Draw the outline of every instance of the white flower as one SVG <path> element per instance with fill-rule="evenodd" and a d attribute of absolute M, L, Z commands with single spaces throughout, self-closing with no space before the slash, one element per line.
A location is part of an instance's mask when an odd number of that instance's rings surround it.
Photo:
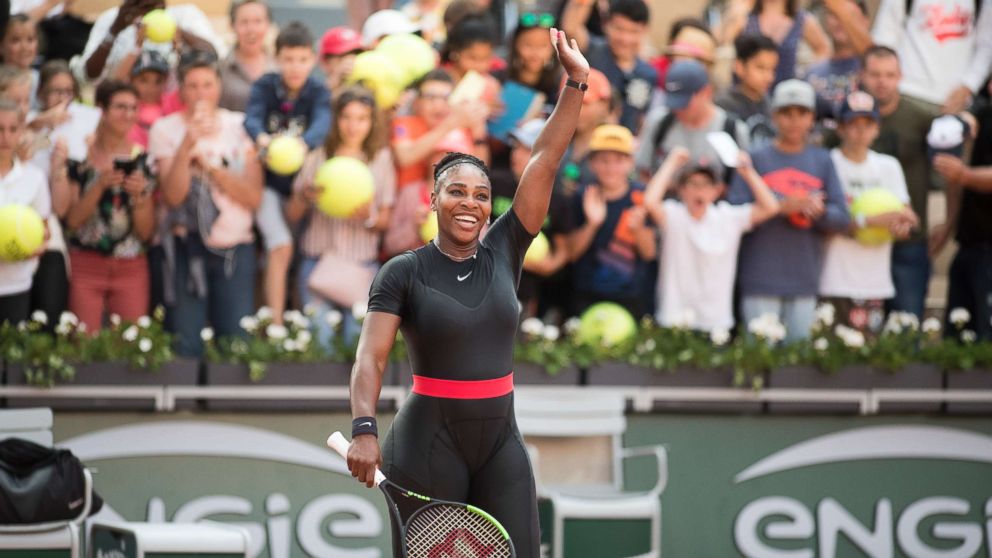
<path fill-rule="evenodd" d="M 71 327 L 67 324 L 60 324 L 55 329 L 57 335 L 62 336 L 67 336 L 71 331 Z M 22 332 L 26 331 L 27 327 L 25 322 L 18 323 L 18 330 Z"/>
<path fill-rule="evenodd" d="M 527 335 L 536 336 L 541 335 L 544 328 L 543 322 L 539 318 L 532 317 L 532 318 L 525 319 L 521 325 L 521 331 Z"/>
<path fill-rule="evenodd" d="M 915 331 L 920 328 L 920 323 L 918 317 L 914 314 L 910 312 L 897 312 L 896 314 L 900 323 L 904 327 L 909 328 Z"/>
<path fill-rule="evenodd" d="M 201 330 L 200 335 L 201 339 L 205 342 L 209 342 L 213 340 L 214 336 L 214 331 L 211 327 L 206 327 Z"/>
<path fill-rule="evenodd" d="M 137 321 L 137 325 L 145 330 L 151 326 L 151 319 L 147 316 L 141 316 Z"/>
<path fill-rule="evenodd" d="M 883 329 L 883 333 L 898 334 L 903 331 L 903 326 L 896 313 L 892 313 L 887 320 Z"/>
<path fill-rule="evenodd" d="M 644 349 L 649 352 L 655 350 L 656 346 L 657 346 L 655 341 L 656 340 L 648 338 L 644 343 Z"/>
<path fill-rule="evenodd" d="M 263 306 L 258 309 L 255 316 L 258 320 L 262 321 L 267 320 L 272 320 L 273 314 L 270 308 L 266 306 Z"/>
<path fill-rule="evenodd" d="M 142 338 L 139 342 L 138 346 L 140 350 L 144 353 L 148 352 L 152 349 L 153 345 L 152 341 L 147 338 Z"/>
<path fill-rule="evenodd" d="M 135 325 L 130 326 L 123 332 L 122 337 L 125 341 L 129 342 L 134 342 L 137 338 L 139 334 L 139 330 Z"/>
<path fill-rule="evenodd" d="M 243 316 L 239 322 L 239 326 L 248 333 L 253 333 L 257 330 L 258 326 L 258 319 L 252 316 Z"/>
<path fill-rule="evenodd" d="M 971 318 L 969 311 L 964 308 L 959 307 L 952 310 L 949 315 L 949 320 L 956 326 L 960 328 L 964 326 Z"/>
<path fill-rule="evenodd" d="M 692 327 L 695 323 L 696 319 L 696 315 L 694 310 L 690 308 L 687 308 L 680 311 L 673 321 L 672 328 L 683 329 Z"/>
<path fill-rule="evenodd" d="M 85 323 L 79 323 L 77 327 L 77 331 L 81 333 L 85 333 L 87 331 L 87 327 Z"/>
<path fill-rule="evenodd" d="M 922 331 L 927 334 L 930 334 L 940 332 L 942 327 L 940 320 L 933 317 L 931 317 L 924 320 L 922 324 Z"/>
<path fill-rule="evenodd" d="M 832 326 L 834 322 L 836 313 L 835 308 L 831 303 L 822 303 L 816 307 L 815 313 L 817 322 L 825 326 Z"/>
<path fill-rule="evenodd" d="M 564 329 L 567 334 L 571 334 L 575 333 L 578 329 L 581 323 L 580 319 L 576 317 L 572 317 L 566 321 L 563 325 Z"/>
<path fill-rule="evenodd" d="M 71 326 L 76 326 L 79 322 L 77 316 L 71 312 L 65 311 L 60 315 L 59 324 L 65 324 Z"/>
<path fill-rule="evenodd" d="M 977 335 L 975 331 L 971 330 L 965 330 L 961 332 L 961 340 L 966 343 L 974 343 L 977 339 Z"/>
<path fill-rule="evenodd" d="M 297 350 L 297 345 L 295 341 L 291 339 L 285 339 L 282 345 L 284 350 L 288 352 L 293 352 Z"/>
<path fill-rule="evenodd" d="M 122 320 L 121 319 L 120 315 L 116 314 L 111 314 L 109 320 L 112 326 L 116 328 L 116 327 L 120 326 Z"/>
<path fill-rule="evenodd" d="M 859 331 L 841 324 L 838 324 L 835 329 L 836 334 L 848 348 L 860 348 L 864 346 L 865 342 L 864 335 Z"/>
<path fill-rule="evenodd" d="M 301 328 L 309 327 L 309 321 L 303 314 L 303 313 L 297 310 L 291 310 L 284 313 L 284 320 L 289 323 Z"/>
<path fill-rule="evenodd" d="M 271 339 L 280 340 L 284 339 L 288 336 L 288 331 L 286 327 L 280 324 L 269 324 L 266 328 L 265 332 L 267 337 Z"/>
<path fill-rule="evenodd" d="M 559 328 L 553 325 L 545 325 L 542 330 L 541 335 L 548 341 L 553 342 L 558 340 L 560 336 L 560 332 Z"/>
<path fill-rule="evenodd" d="M 41 310 L 35 310 L 31 315 L 31 320 L 40 324 L 45 325 L 47 324 L 47 316 L 45 312 Z"/>
<path fill-rule="evenodd" d="M 778 342 L 783 340 L 786 335 L 786 328 L 779 320 L 778 315 L 774 313 L 766 313 L 749 321 L 748 326 L 748 331 L 754 335 L 761 337 L 773 342 Z"/>
<path fill-rule="evenodd" d="M 725 344 L 729 341 L 730 337 L 730 332 L 726 329 L 720 328 L 718 329 L 713 329 L 710 333 L 710 340 L 714 345 L 721 346 Z"/>
<path fill-rule="evenodd" d="M 17 330 L 22 333 L 27 331 L 27 322 L 21 320 L 17 325 Z M 63 327 L 61 324 L 56 328 L 56 332 L 61 335 L 65 335 L 69 332 L 67 327 Z"/>
<path fill-rule="evenodd" d="M 352 308 L 352 315 L 356 321 L 363 321 L 368 311 L 368 301 L 359 301 L 354 304 Z"/>
<path fill-rule="evenodd" d="M 319 306 L 313 302 L 305 304 L 303 310 L 303 314 L 309 317 L 313 317 L 316 316 L 319 310 Z"/>
<path fill-rule="evenodd" d="M 825 338 L 820 337 L 814 341 L 814 348 L 818 351 L 826 351 L 829 347 L 829 341 Z"/>
<path fill-rule="evenodd" d="M 304 329 L 298 332 L 296 336 L 296 340 L 299 345 L 304 346 L 310 343 L 312 339 L 312 335 L 309 330 Z"/>
<path fill-rule="evenodd" d="M 336 328 L 343 320 L 343 316 L 341 312 L 337 310 L 333 309 L 327 312 L 325 316 L 325 320 L 328 325 L 332 328 Z"/>

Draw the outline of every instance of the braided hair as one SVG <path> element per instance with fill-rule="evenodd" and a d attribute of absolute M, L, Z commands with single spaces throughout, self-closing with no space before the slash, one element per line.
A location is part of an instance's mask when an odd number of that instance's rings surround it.
<path fill-rule="evenodd" d="M 434 167 L 434 186 L 435 192 L 438 191 L 441 177 L 445 172 L 459 165 L 466 164 L 474 166 L 484 173 L 487 179 L 491 181 L 489 170 L 484 162 L 479 158 L 469 154 L 454 152 L 448 152 Z"/>

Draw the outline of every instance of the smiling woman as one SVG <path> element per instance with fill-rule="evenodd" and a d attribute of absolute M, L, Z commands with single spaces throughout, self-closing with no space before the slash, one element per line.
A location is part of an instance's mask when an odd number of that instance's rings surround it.
<path fill-rule="evenodd" d="M 436 164 L 429 205 L 437 215 L 438 233 L 433 243 L 393 258 L 379 272 L 373 284 L 352 378 L 353 439 L 347 456 L 352 475 L 372 487 L 376 467 L 383 463 L 386 475 L 403 486 L 438 499 L 467 503 L 487 511 L 506 527 L 519 557 L 539 557 L 539 536 L 534 482 L 530 464 L 513 416 L 513 345 L 520 309 L 515 295 L 526 250 L 547 215 L 554 177 L 577 121 L 590 68 L 575 43 L 553 28 L 549 37 L 570 80 L 541 135 L 537 138 L 510 209 L 492 224 L 483 240 L 479 238 L 492 210 L 490 177 L 485 162 L 471 155 L 450 152 Z M 380 454 L 374 415 L 389 352 L 400 328 L 409 347 L 413 375 L 413 394 L 395 419 Z M 403 556 L 397 525 L 393 524 L 395 555 Z"/>

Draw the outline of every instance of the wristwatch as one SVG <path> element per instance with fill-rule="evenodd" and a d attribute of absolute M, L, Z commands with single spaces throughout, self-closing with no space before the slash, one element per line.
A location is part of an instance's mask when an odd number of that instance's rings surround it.
<path fill-rule="evenodd" d="M 566 80 L 565 85 L 569 87 L 572 87 L 578 90 L 583 92 L 588 89 L 588 83 L 581 83 L 570 78 Z"/>

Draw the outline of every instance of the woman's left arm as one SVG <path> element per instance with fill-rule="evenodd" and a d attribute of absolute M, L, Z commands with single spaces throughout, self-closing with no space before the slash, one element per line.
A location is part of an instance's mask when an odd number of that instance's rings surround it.
<path fill-rule="evenodd" d="M 583 92 L 573 87 L 565 86 L 551 116 L 534 144 L 531 157 L 522 174 L 513 203 L 513 210 L 524 227 L 531 235 L 539 232 L 547 214 L 555 178 L 562 158 L 574 134 L 582 102 Z M 551 28 L 551 39 L 559 59 L 569 79 L 581 83 L 586 83 L 589 72 L 589 65 L 573 39 L 570 43 L 563 32 Z"/>
<path fill-rule="evenodd" d="M 804 21 L 803 30 L 803 38 L 813 51 L 814 55 L 817 60 L 824 60 L 829 58 L 832 53 L 832 48 L 826 33 L 814 16 L 808 14 Z"/>

